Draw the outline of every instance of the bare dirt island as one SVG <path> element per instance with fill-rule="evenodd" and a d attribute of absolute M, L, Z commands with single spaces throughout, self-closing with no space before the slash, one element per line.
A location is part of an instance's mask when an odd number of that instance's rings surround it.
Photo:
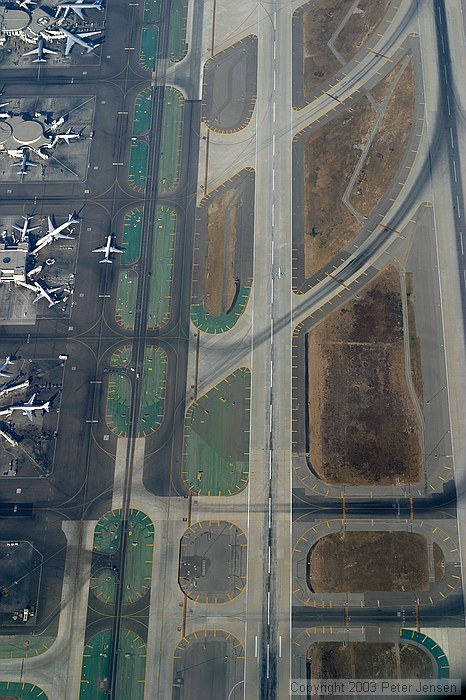
<path fill-rule="evenodd" d="M 426 537 L 418 533 L 398 531 L 393 532 L 371 531 L 347 531 L 328 535 L 320 539 L 308 555 L 308 585 L 315 593 L 387 591 L 395 592 L 428 590 L 429 584 L 428 558 Z"/>
<path fill-rule="evenodd" d="M 422 454 L 420 442 L 420 429 L 405 374 L 405 362 L 403 338 L 403 321 L 400 280 L 397 270 L 390 266 L 363 291 L 359 298 L 349 303 L 317 326 L 307 335 L 308 369 L 308 392 L 310 463 L 317 474 L 328 483 L 354 485 L 397 485 L 419 482 L 422 475 Z M 414 329 L 412 344 L 418 342 Z"/>

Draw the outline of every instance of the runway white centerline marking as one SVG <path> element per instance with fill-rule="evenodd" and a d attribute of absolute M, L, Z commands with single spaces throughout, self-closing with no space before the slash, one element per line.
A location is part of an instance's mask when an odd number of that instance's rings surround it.
<path fill-rule="evenodd" d="M 456 161 L 454 160 L 453 159 L 454 176 L 455 182 L 457 182 L 457 178 Z"/>
<path fill-rule="evenodd" d="M 447 94 L 447 100 L 448 114 L 451 115 L 451 109 L 449 96 Z"/>
<path fill-rule="evenodd" d="M 276 57 L 276 40 L 274 40 L 273 47 L 273 58 L 275 61 Z"/>
<path fill-rule="evenodd" d="M 258 653 L 258 637 L 259 636 L 255 635 L 255 648 L 254 655 L 257 659 Z"/>
<path fill-rule="evenodd" d="M 454 148 L 454 143 L 452 127 L 450 127 L 450 133 L 451 147 Z"/>
<path fill-rule="evenodd" d="M 272 155 L 275 156 L 275 142 L 276 138 L 275 133 L 272 137 Z"/>
<path fill-rule="evenodd" d="M 276 117 L 276 104 L 274 101 L 273 106 L 273 123 L 275 123 Z"/>
<path fill-rule="evenodd" d="M 445 64 L 444 65 L 444 78 L 446 83 L 448 84 L 448 77 L 447 68 Z"/>
<path fill-rule="evenodd" d="M 460 219 L 461 217 L 461 213 L 459 201 L 458 195 L 456 195 L 457 209 L 458 218 Z"/>
<path fill-rule="evenodd" d="M 273 89 L 275 92 L 276 86 L 276 73 L 274 69 L 273 74 Z"/>
<path fill-rule="evenodd" d="M 460 232 L 460 238 L 461 250 L 463 256 L 464 254 L 463 239 L 463 235 L 461 231 Z"/>
<path fill-rule="evenodd" d="M 275 215 L 275 206 L 276 205 L 272 204 L 272 228 L 274 227 Z"/>

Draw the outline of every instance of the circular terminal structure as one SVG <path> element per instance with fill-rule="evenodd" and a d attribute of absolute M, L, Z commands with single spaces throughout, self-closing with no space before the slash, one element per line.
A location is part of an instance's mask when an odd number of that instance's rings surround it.
<path fill-rule="evenodd" d="M 12 127 L 8 122 L 2 121 L 4 122 L 0 122 L 0 144 L 3 144 L 7 142 L 10 138 L 12 134 Z"/>
<path fill-rule="evenodd" d="M 33 120 L 24 120 L 21 116 L 16 116 L 11 118 L 10 122 L 13 132 L 12 134 L 14 142 L 15 140 L 19 146 L 26 146 L 36 144 L 43 138 L 43 127 L 40 122 Z"/>
<path fill-rule="evenodd" d="M 247 543 L 245 534 L 236 524 L 226 521 L 217 520 L 196 522 L 187 529 L 181 539 L 180 546 L 179 584 L 184 594 L 196 602 L 217 604 L 231 601 L 243 591 L 246 581 L 247 557 Z"/>

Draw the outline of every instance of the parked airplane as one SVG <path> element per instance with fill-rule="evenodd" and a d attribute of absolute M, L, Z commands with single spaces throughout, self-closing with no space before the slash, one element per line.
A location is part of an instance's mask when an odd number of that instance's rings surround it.
<path fill-rule="evenodd" d="M 66 235 L 61 232 L 70 227 L 73 224 L 78 224 L 79 220 L 75 218 L 75 212 L 72 212 L 66 221 L 58 227 L 54 226 L 52 218 L 48 216 L 48 233 L 46 234 L 37 241 L 34 249 L 32 252 L 35 254 L 44 247 L 53 241 L 59 239 L 65 239 L 74 240 L 72 236 Z"/>
<path fill-rule="evenodd" d="M 116 246 L 111 246 L 112 236 L 114 234 L 109 234 L 107 237 L 106 244 L 99 248 L 93 250 L 92 252 L 97 253 L 104 253 L 104 257 L 98 263 L 110 263 L 114 262 L 110 259 L 110 253 L 121 253 L 125 252 L 125 248 L 120 248 Z"/>
<path fill-rule="evenodd" d="M 40 228 L 40 226 L 29 227 L 29 223 L 33 218 L 29 216 L 23 216 L 24 222 L 23 226 L 18 226 L 13 223 L 12 228 L 21 233 L 21 241 L 25 241 L 27 238 L 29 233 Z"/>
<path fill-rule="evenodd" d="M 58 53 L 57 51 L 49 49 L 45 47 L 44 39 L 41 37 L 39 40 L 37 48 L 22 54 L 23 57 L 37 54 L 37 58 L 32 61 L 34 63 L 42 63 L 46 62 L 46 55 L 53 55 Z"/>
<path fill-rule="evenodd" d="M 21 161 L 13 163 L 12 165 L 20 166 L 20 170 L 16 174 L 22 175 L 26 174 L 29 166 L 37 167 L 37 164 L 30 161 L 29 158 L 29 153 L 27 149 L 22 149 Z"/>
<path fill-rule="evenodd" d="M 102 0 L 95 0 L 95 2 L 85 2 L 85 0 L 76 0 L 73 2 L 63 3 L 56 8 L 56 12 L 55 17 L 58 17 L 61 11 L 64 10 L 64 14 L 63 17 L 66 18 L 71 10 L 82 20 L 86 20 L 82 10 L 96 9 L 102 12 Z"/>
<path fill-rule="evenodd" d="M 7 356 L 4 363 L 0 365 L 0 377 L 7 377 L 11 376 L 11 373 L 5 371 L 9 365 L 13 365 L 14 364 L 11 360 L 11 356 Z"/>
<path fill-rule="evenodd" d="M 63 134 L 55 134 L 50 147 L 54 147 L 60 140 L 65 141 L 69 145 L 71 140 L 76 139 L 80 139 L 82 134 L 83 129 L 78 132 L 74 132 L 71 127 Z"/>
<path fill-rule="evenodd" d="M 34 282 L 34 288 L 37 294 L 36 298 L 32 302 L 33 304 L 38 302 L 42 298 L 46 299 L 49 303 L 49 308 L 61 302 L 51 295 L 61 290 L 61 287 L 47 287 L 44 283 Z"/>
<path fill-rule="evenodd" d="M 28 419 L 32 422 L 33 421 L 32 414 L 37 411 L 42 411 L 49 412 L 50 408 L 50 400 L 42 403 L 34 404 L 34 400 L 37 394 L 33 394 L 30 399 L 26 402 L 21 404 L 14 404 L 2 410 L 1 413 L 6 412 L 11 413 L 15 411 L 22 411 L 23 415 L 27 415 Z"/>
<path fill-rule="evenodd" d="M 87 53 L 92 51 L 99 45 L 92 41 L 86 42 L 85 38 L 99 34 L 101 34 L 100 30 L 96 31 L 86 32 L 73 33 L 62 27 L 60 29 L 61 34 L 66 38 L 65 55 L 69 55 L 74 44 L 76 44 L 85 48 Z"/>

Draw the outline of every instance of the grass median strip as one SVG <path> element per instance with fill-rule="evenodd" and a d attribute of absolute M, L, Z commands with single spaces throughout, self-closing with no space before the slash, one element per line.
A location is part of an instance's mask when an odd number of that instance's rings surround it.
<path fill-rule="evenodd" d="M 123 228 L 122 245 L 125 249 L 120 258 L 122 265 L 130 265 L 135 263 L 139 258 L 141 246 L 142 230 L 144 210 L 142 205 L 131 210 L 125 214 Z"/>
<path fill-rule="evenodd" d="M 153 91 L 151 87 L 141 91 L 135 101 L 133 125 L 133 136 L 139 136 L 148 132 L 150 128 L 151 123 L 152 109 Z"/>
<path fill-rule="evenodd" d="M 106 420 L 110 429 L 119 436 L 126 437 L 129 424 L 131 404 L 131 385 L 127 376 L 123 374 L 110 374 L 108 380 L 106 415 Z"/>
<path fill-rule="evenodd" d="M 143 68 L 152 72 L 156 70 L 157 60 L 158 32 L 158 28 L 153 25 L 143 25 L 141 33 L 141 40 L 139 62 Z"/>
<path fill-rule="evenodd" d="M 164 87 L 164 102 L 160 146 L 159 163 L 158 188 L 160 193 L 165 193 L 173 191 L 179 185 L 181 153 L 184 104 L 184 97 L 180 91 L 172 87 Z"/>
<path fill-rule="evenodd" d="M 187 51 L 186 36 L 187 20 L 188 0 L 172 0 L 171 4 L 170 21 L 170 28 L 168 42 L 168 50 L 169 58 L 172 63 L 178 62 L 185 56 Z"/>
<path fill-rule="evenodd" d="M 166 352 L 154 346 L 146 346 L 145 351 L 145 360 L 142 380 L 143 384 L 142 389 L 142 396 L 138 430 L 138 437 L 144 436 L 157 429 L 163 420 L 166 385 L 167 356 Z"/>
<path fill-rule="evenodd" d="M 147 174 L 147 165 L 149 148 L 147 143 L 137 140 L 131 142 L 130 153 L 130 162 L 128 172 L 128 181 L 131 187 L 136 190 L 141 192 L 145 190 Z"/>
<path fill-rule="evenodd" d="M 115 317 L 119 325 L 128 330 L 134 329 L 134 311 L 136 302 L 138 281 L 137 273 L 133 270 L 120 269 L 118 276 L 117 297 Z"/>
<path fill-rule="evenodd" d="M 152 267 L 151 282 L 149 294 L 148 315 L 147 327 L 152 330 L 165 324 L 170 319 L 172 278 L 176 235 L 177 218 L 175 212 L 172 208 L 165 206 L 158 206 L 156 210 L 156 220 L 152 256 Z"/>

